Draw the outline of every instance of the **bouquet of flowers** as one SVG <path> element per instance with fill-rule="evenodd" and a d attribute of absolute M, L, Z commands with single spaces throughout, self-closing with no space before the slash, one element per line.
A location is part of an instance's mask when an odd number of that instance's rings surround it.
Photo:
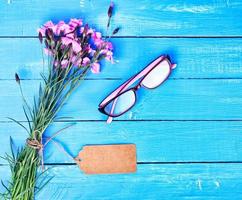
<path fill-rule="evenodd" d="M 28 128 L 13 119 L 13 120 L 26 129 L 29 134 L 26 144 L 16 155 L 12 151 L 12 155 L 6 154 L 5 159 L 9 162 L 12 176 L 8 185 L 1 184 L 6 188 L 6 192 L 2 195 L 4 199 L 14 199 L 29 200 L 34 199 L 34 196 L 45 184 L 37 186 L 36 182 L 40 174 L 37 173 L 40 163 L 43 167 L 43 151 L 45 144 L 43 144 L 43 135 L 47 128 L 55 119 L 58 112 L 71 94 L 77 87 L 90 69 L 94 73 L 100 72 L 100 61 L 105 59 L 113 63 L 113 49 L 112 45 L 107 39 L 107 37 L 103 39 L 101 33 L 96 31 L 88 26 L 88 24 L 84 25 L 82 19 L 72 19 L 67 23 L 61 21 L 56 24 L 50 21 L 38 30 L 40 42 L 44 45 L 44 51 L 48 56 L 48 73 L 42 74 L 43 82 L 39 87 L 38 97 L 34 99 L 33 108 L 29 105 L 24 97 L 19 76 L 15 75 L 16 80 L 20 88 L 24 103 L 23 108 L 28 124 Z M 113 4 L 111 4 L 108 11 L 108 27 L 112 14 Z M 117 33 L 118 29 L 115 29 L 113 33 Z"/>

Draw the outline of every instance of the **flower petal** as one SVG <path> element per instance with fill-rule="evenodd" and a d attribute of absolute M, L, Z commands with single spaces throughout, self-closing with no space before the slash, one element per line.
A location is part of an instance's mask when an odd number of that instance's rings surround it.
<path fill-rule="evenodd" d="M 92 64 L 91 67 L 91 71 L 94 73 L 99 73 L 100 71 L 100 64 L 96 62 Z"/>
<path fill-rule="evenodd" d="M 63 44 L 67 46 L 67 45 L 71 44 L 73 40 L 67 37 L 62 37 L 61 39 Z"/>
<path fill-rule="evenodd" d="M 71 19 L 69 23 L 69 25 L 75 29 L 77 27 L 82 25 L 82 21 L 83 20 L 79 19 L 73 18 L 75 19 Z"/>
<path fill-rule="evenodd" d="M 75 53 L 79 53 L 82 49 L 79 43 L 74 40 L 72 40 L 72 46 L 73 50 Z"/>
<path fill-rule="evenodd" d="M 66 68 L 68 65 L 68 61 L 69 60 L 65 59 L 61 61 L 61 66 L 62 68 Z"/>
<path fill-rule="evenodd" d="M 90 59 L 88 57 L 84 57 L 82 61 L 82 65 L 85 66 L 86 66 L 90 63 Z"/>

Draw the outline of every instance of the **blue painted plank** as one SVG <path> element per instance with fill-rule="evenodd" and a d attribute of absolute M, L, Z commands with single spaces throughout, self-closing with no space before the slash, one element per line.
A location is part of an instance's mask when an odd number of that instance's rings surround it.
<path fill-rule="evenodd" d="M 67 130 L 55 139 L 63 143 L 70 153 L 76 155 L 82 146 L 88 144 L 136 143 L 139 162 L 198 162 L 241 161 L 241 106 L 242 100 L 241 92 L 242 58 L 241 38 L 186 39 L 142 38 L 115 38 L 114 42 L 119 63 L 113 66 L 106 64 L 102 74 L 87 77 L 94 79 L 105 79 L 110 78 L 125 79 L 139 70 L 153 58 L 163 52 L 171 54 L 178 63 L 178 68 L 165 85 L 154 91 L 140 91 L 138 105 L 130 112 L 118 119 L 126 121 L 115 121 L 109 126 L 103 121 L 88 121 L 106 119 L 96 109 L 99 101 L 122 81 L 96 80 L 86 81 L 71 98 L 67 105 L 59 115 L 64 116 L 72 116 L 74 120 L 80 120 L 77 125 Z M 54 166 L 49 175 L 55 177 L 50 184 L 36 199 L 159 199 L 163 197 L 170 199 L 242 199 L 242 164 L 227 164 L 194 164 L 166 165 L 162 164 L 144 165 L 138 165 L 138 172 L 132 175 L 86 176 L 82 174 L 76 166 Z M 150 2 L 143 0 L 138 3 L 134 1 L 115 1 L 117 6 L 113 28 L 120 25 L 121 29 L 119 36 L 242 36 L 242 22 L 238 20 L 242 15 L 242 4 L 239 0 L 229 1 L 220 0 L 216 1 L 157 1 Z M 49 19 L 59 20 L 64 18 L 84 16 L 88 23 L 104 32 L 106 22 L 106 11 L 109 1 L 93 1 L 83 0 L 67 2 L 62 0 L 56 2 L 36 0 L 29 2 L 20 0 L 1 3 L 0 12 L 0 36 L 36 36 L 36 28 Z M 42 68 L 40 50 L 37 39 L 21 38 L 1 38 L 0 61 L 3 67 L 0 68 L 0 79 L 13 79 L 13 75 L 17 70 L 23 79 L 37 79 Z M 14 117 L 20 120 L 25 120 L 21 107 L 21 99 L 16 84 L 11 80 L 2 80 L 0 84 L 0 116 L 1 156 L 5 151 L 9 153 L 8 136 L 13 136 L 17 145 L 23 144 L 27 135 L 14 124 L 7 121 L 6 116 Z M 49 163 L 71 163 L 69 159 L 61 154 L 52 143 L 46 148 L 45 161 Z M 37 92 L 38 81 L 23 81 L 26 94 L 32 103 L 32 96 Z M 0 166 L 0 179 L 9 180 L 9 171 L 7 166 Z M 64 126 L 68 122 L 58 122 L 47 131 L 47 136 Z M 237 78 L 232 80 L 189 80 L 189 78 Z M 238 121 L 205 121 L 207 120 L 240 120 Z M 155 121 L 157 120 L 172 120 L 170 121 Z M 98 17 L 93 17 L 94 12 Z"/>
<path fill-rule="evenodd" d="M 241 120 L 241 111 L 242 95 L 240 91 L 242 90 L 242 79 L 229 80 L 222 80 L 218 79 L 212 80 L 185 80 L 168 80 L 161 86 L 154 90 L 149 90 L 141 89 L 138 93 L 138 99 L 137 103 L 133 109 L 117 119 L 121 120 Z M 99 102 L 123 81 L 118 80 L 86 80 L 70 98 L 66 106 L 64 106 L 58 116 L 71 117 L 76 120 L 104 120 L 107 118 L 97 110 Z M 0 88 L 2 94 L 0 97 L 0 121 L 10 121 L 5 117 L 12 117 L 20 121 L 25 120 L 21 105 L 22 101 L 20 96 L 18 87 L 14 80 L 1 81 Z M 28 80 L 22 82 L 26 97 L 33 103 L 33 95 L 37 93 L 39 82 L 38 80 Z"/>
<path fill-rule="evenodd" d="M 137 145 L 137 158 L 138 162 L 209 162 L 230 161 L 237 162 L 242 161 L 242 137 L 241 132 L 242 126 L 242 122 L 164 122 L 141 121 L 137 122 L 113 122 L 110 126 L 103 122 L 79 122 L 61 133 L 54 139 L 64 146 L 67 151 L 74 157 L 77 156 L 82 147 L 87 144 L 104 144 L 133 143 Z M 10 153 L 9 138 L 11 135 L 14 141 L 15 147 L 21 147 L 25 142 L 28 135 L 25 130 L 14 123 L 0 123 L 0 135 L 2 139 L 0 141 L 0 155 L 4 155 L 5 152 Z M 58 149 L 54 143 L 49 143 L 46 147 L 44 152 L 45 158 L 45 163 L 74 163 L 71 159 Z M 44 136 L 49 137 L 72 122 L 58 122 L 48 129 Z M 7 163 L 3 160 L 0 160 L 0 164 Z"/>
<path fill-rule="evenodd" d="M 58 199 L 93 199 L 97 200 L 110 199 L 118 199 L 122 200 L 131 199 L 143 200 L 144 199 L 151 200 L 163 198 L 168 199 L 195 199 L 238 200 L 242 198 L 242 164 L 213 164 L 165 165 L 138 165 L 137 173 L 133 174 L 107 175 L 86 175 L 82 174 L 77 166 L 54 166 L 47 174 L 54 177 L 44 190 L 40 194 L 36 196 L 36 199 L 49 199 L 53 200 Z M 9 171 L 6 166 L 0 166 L 0 177 L 7 181 Z"/>
<path fill-rule="evenodd" d="M 174 61 L 178 63 L 178 67 L 170 77 L 175 78 L 242 78 L 242 39 L 204 39 L 173 39 L 151 38 L 147 39 L 129 38 L 117 38 L 112 40 L 115 47 L 115 59 L 119 61 L 118 63 L 113 65 L 106 63 L 103 66 L 101 74 L 87 76 L 90 78 L 98 79 L 103 78 L 111 78 L 126 79 L 140 70 L 154 58 L 161 54 L 170 54 Z M 2 67 L 0 67 L 0 79 L 14 79 L 14 72 L 18 72 L 23 79 L 33 79 L 40 78 L 40 74 L 43 70 L 42 58 L 41 53 L 41 48 L 38 39 L 22 39 L 13 38 L 9 39 L 0 39 L 0 62 Z M 142 48 L 139 47 L 142 43 Z M 129 53 L 132 49 L 132 54 Z"/>
<path fill-rule="evenodd" d="M 122 29 L 118 35 L 133 36 L 242 36 L 242 23 L 240 19 L 242 16 L 242 4 L 240 0 L 227 1 L 223 0 L 212 1 L 208 0 L 188 1 L 179 0 L 175 1 L 164 0 L 164 1 L 157 0 L 151 2 L 146 0 L 136 1 L 126 1 L 116 0 L 116 11 L 113 22 L 113 27 L 120 26 Z M 59 20 L 68 19 L 72 17 L 83 17 L 86 22 L 100 30 L 105 31 L 107 16 L 106 12 L 110 1 L 108 0 L 103 1 L 93 0 L 76 0 L 70 1 L 60 0 L 56 1 L 42 0 L 36 0 L 30 1 L 20 0 L 16 1 L 12 0 L 1 2 L 0 13 L 0 36 L 36 36 L 36 28 L 48 20 Z"/>

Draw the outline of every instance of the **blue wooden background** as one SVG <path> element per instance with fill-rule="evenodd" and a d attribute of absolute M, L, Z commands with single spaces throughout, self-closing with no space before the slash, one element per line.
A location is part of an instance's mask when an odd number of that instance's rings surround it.
<path fill-rule="evenodd" d="M 85 176 L 68 157 L 64 156 L 50 143 L 45 151 L 45 161 L 48 167 L 54 167 L 47 173 L 55 178 L 35 199 L 113 199 L 242 199 L 242 32 L 242 0 L 177 0 L 173 1 L 163 0 L 141 0 L 137 1 L 117 0 L 112 27 L 121 26 L 121 30 L 116 37 L 112 39 L 115 47 L 115 57 L 120 63 L 113 65 L 104 63 L 102 73 L 98 75 L 90 74 L 84 82 L 72 96 L 61 112 L 60 116 L 74 117 L 68 121 L 56 121 L 46 134 L 46 136 L 74 121 L 76 125 L 66 130 L 56 138 L 74 157 L 84 144 L 136 143 L 137 147 L 138 170 L 136 174 Z M 42 66 L 41 50 L 36 34 L 36 29 L 47 20 L 67 20 L 72 17 L 82 18 L 91 25 L 104 32 L 107 19 L 106 13 L 110 0 L 53 0 L 0 0 L 0 153 L 9 152 L 9 136 L 13 136 L 16 146 L 23 145 L 27 134 L 17 125 L 5 117 L 11 117 L 25 123 L 20 94 L 14 79 L 14 73 L 18 72 L 22 79 L 25 94 L 30 102 L 37 92 Z M 156 90 L 141 90 L 138 103 L 132 110 L 116 120 L 110 126 L 105 123 L 105 116 L 97 111 L 98 103 L 111 91 L 130 76 L 140 70 L 154 58 L 163 53 L 169 53 L 178 66 L 168 81 Z M 8 180 L 10 175 L 8 166 L 5 161 L 0 160 L 0 179 Z"/>

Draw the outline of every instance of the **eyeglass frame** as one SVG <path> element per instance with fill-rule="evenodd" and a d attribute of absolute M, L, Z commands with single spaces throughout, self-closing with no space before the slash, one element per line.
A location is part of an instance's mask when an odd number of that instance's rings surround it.
<path fill-rule="evenodd" d="M 115 118 L 120 116 L 129 111 L 135 104 L 137 100 L 137 96 L 136 91 L 142 87 L 143 87 L 147 89 L 155 89 L 165 82 L 168 78 L 170 75 L 172 71 L 176 66 L 176 64 L 172 64 L 171 60 L 169 55 L 161 55 L 154 60 L 150 62 L 147 66 L 133 76 L 123 83 L 112 92 L 104 98 L 101 102 L 98 107 L 98 110 L 102 113 L 112 118 Z M 135 98 L 133 104 L 127 109 L 119 114 L 115 115 L 110 114 L 105 111 L 106 106 L 111 102 L 115 100 L 118 97 L 131 90 L 134 92 Z M 142 84 L 142 81 L 148 76 L 150 72 L 154 69 L 161 63 L 165 61 L 166 60 L 169 65 L 170 69 L 170 70 L 165 79 L 160 83 L 157 86 L 150 88 Z M 148 71 L 144 75 L 139 78 L 136 77 L 144 71 L 151 65 L 160 58 L 163 58 L 157 63 Z M 135 81 L 139 80 L 137 84 L 134 86 L 128 89 L 125 88 L 136 78 L 138 79 L 134 81 L 135 84 Z M 111 99 L 104 103 L 105 100 L 109 98 L 112 94 L 117 90 L 119 89 L 118 93 L 111 98 Z"/>

